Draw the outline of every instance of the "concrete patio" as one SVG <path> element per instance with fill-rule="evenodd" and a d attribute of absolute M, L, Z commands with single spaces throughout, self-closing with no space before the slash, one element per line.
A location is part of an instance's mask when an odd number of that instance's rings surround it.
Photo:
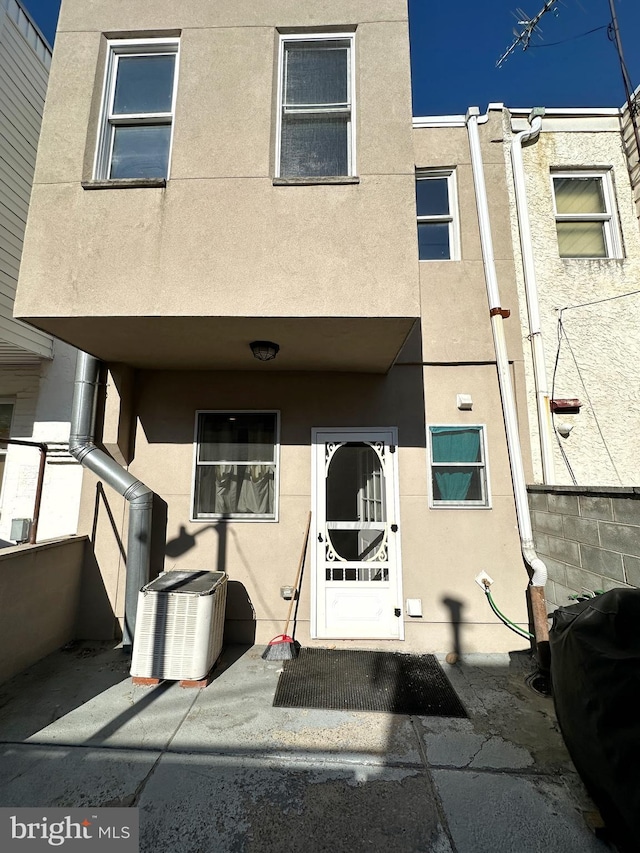
<path fill-rule="evenodd" d="M 285 851 L 395 851 L 399 853 L 487 853 L 495 851 L 589 853 L 610 849 L 588 830 L 583 814 L 593 808 L 570 761 L 555 722 L 552 701 L 531 691 L 524 680 L 530 665 L 525 654 L 473 656 L 454 666 L 442 665 L 470 715 L 468 720 L 352 712 L 272 708 L 280 664 L 261 660 L 262 648 L 228 647 L 209 688 L 187 690 L 172 682 L 149 688 L 132 686 L 126 657 L 120 650 L 85 642 L 62 649 L 0 687 L 0 806 L 137 806 L 140 810 L 141 850 L 177 853 L 278 853 Z"/>

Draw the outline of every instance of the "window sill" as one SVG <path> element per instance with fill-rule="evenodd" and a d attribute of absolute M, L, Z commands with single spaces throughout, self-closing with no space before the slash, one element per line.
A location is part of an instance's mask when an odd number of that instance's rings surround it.
<path fill-rule="evenodd" d="M 356 176 L 320 176 L 316 177 L 278 178 L 273 178 L 273 186 L 297 186 L 320 185 L 337 185 L 360 184 L 360 178 Z"/>
<path fill-rule="evenodd" d="M 455 503 L 454 502 L 448 503 L 433 503 L 428 504 L 430 509 L 439 510 L 488 510 L 492 509 L 491 504 L 479 504 L 463 502 Z"/>
<path fill-rule="evenodd" d="M 97 180 L 82 181 L 81 183 L 83 190 L 125 189 L 144 188 L 165 188 L 167 182 L 165 178 L 135 178 L 131 179 Z"/>
<path fill-rule="evenodd" d="M 617 255 L 613 256 L 597 257 L 599 256 L 589 257 L 578 257 L 560 256 L 560 260 L 564 262 L 603 262 L 620 261 L 625 260 L 625 257 Z"/>

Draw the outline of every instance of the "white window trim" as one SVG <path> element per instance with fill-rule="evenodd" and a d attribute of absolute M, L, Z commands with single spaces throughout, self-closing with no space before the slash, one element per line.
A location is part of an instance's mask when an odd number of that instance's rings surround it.
<path fill-rule="evenodd" d="M 279 522 L 279 491 L 280 469 L 280 410 L 258 409 L 253 410 L 230 408 L 224 409 L 214 409 L 196 410 L 195 415 L 193 450 L 193 460 L 191 482 L 190 511 L 190 523 L 209 523 L 217 521 L 267 523 Z M 276 419 L 275 432 L 274 459 L 275 470 L 274 483 L 274 515 L 254 514 L 234 514 L 212 513 L 204 517 L 195 517 L 196 472 L 198 464 L 198 434 L 199 416 L 203 414 L 274 414 Z"/>
<path fill-rule="evenodd" d="M 604 223 L 605 248 L 607 253 L 605 257 L 596 256 L 592 258 L 582 257 L 560 256 L 562 260 L 598 260 L 619 259 L 623 257 L 621 236 L 618 228 L 616 199 L 612 179 L 612 169 L 557 170 L 552 169 L 550 173 L 555 222 L 573 222 L 581 221 L 592 222 L 596 221 Z M 602 214 L 559 214 L 557 210 L 554 178 L 600 178 L 606 212 Z"/>
<path fill-rule="evenodd" d="M 171 128 L 166 180 L 170 176 L 175 120 L 176 96 L 177 92 L 180 60 L 180 39 L 176 37 L 157 39 L 122 39 L 108 41 L 103 90 L 94 164 L 93 174 L 94 180 L 118 180 L 109 178 L 114 138 L 113 128 L 119 124 L 135 123 L 168 124 Z M 153 54 L 175 54 L 176 58 L 173 84 L 171 112 L 154 114 L 150 113 L 138 114 L 127 114 L 126 119 L 112 118 L 111 111 L 114 96 L 119 56 L 148 55 Z"/>
<path fill-rule="evenodd" d="M 431 423 L 427 425 L 428 471 L 428 506 L 433 509 L 457 509 L 484 510 L 492 508 L 490 477 L 487 442 L 487 433 L 486 424 L 460 424 Z M 481 438 L 480 443 L 482 460 L 478 463 L 435 463 L 439 465 L 450 467 L 458 465 L 465 467 L 474 466 L 484 470 L 483 486 L 484 490 L 484 501 L 435 501 L 433 494 L 433 469 L 432 436 L 431 427 L 436 428 L 463 429 L 479 429 Z"/>
<path fill-rule="evenodd" d="M 417 224 L 428 223 L 448 223 L 449 229 L 450 258 L 444 259 L 420 259 L 420 263 L 459 261 L 461 256 L 460 249 L 460 233 L 458 209 L 458 199 L 456 173 L 455 169 L 421 169 L 417 170 L 415 175 L 416 183 L 421 179 L 442 178 L 447 178 L 447 186 L 449 206 L 449 215 L 441 215 L 417 216 Z"/>
<path fill-rule="evenodd" d="M 300 41 L 308 42 L 315 41 L 349 41 L 348 90 L 350 102 L 347 142 L 348 171 L 347 176 L 300 176 L 300 178 L 308 177 L 310 181 L 322 181 L 322 177 L 357 177 L 356 143 L 355 51 L 355 33 L 350 31 L 345 33 L 320 33 L 280 34 L 278 53 L 276 146 L 275 177 L 281 179 L 281 152 L 284 82 L 284 45 L 289 42 Z"/>

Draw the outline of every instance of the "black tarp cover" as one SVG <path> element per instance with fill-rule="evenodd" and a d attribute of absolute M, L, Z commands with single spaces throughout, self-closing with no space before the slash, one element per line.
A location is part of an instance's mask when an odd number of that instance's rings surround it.
<path fill-rule="evenodd" d="M 554 701 L 559 724 L 570 755 L 592 798 L 598 807 L 615 842 L 624 853 L 640 852 L 640 589 L 615 589 L 591 599 L 555 611 L 550 635 L 551 667 Z"/>

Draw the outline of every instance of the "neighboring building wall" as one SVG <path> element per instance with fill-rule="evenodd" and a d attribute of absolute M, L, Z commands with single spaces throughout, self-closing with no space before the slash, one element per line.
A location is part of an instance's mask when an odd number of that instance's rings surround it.
<path fill-rule="evenodd" d="M 640 137 L 640 116 L 637 112 L 640 108 L 640 93 L 637 89 L 632 96 L 632 107 L 635 111 L 635 122 L 631 117 L 627 103 L 623 106 L 621 120 L 623 145 L 626 156 L 632 189 L 638 217 L 640 217 L 640 155 L 638 144 Z"/>
<path fill-rule="evenodd" d="M 51 337 L 12 318 L 12 313 L 38 144 L 38 140 L 52 52 L 17 0 L 0 0 L 0 363 L 36 363 L 42 358 L 51 358 Z"/>
<path fill-rule="evenodd" d="M 20 263 L 52 50 L 18 0 L 0 0 L 0 401 L 13 406 L 10 438 L 48 443 L 50 451 L 46 470 L 38 536 L 41 540 L 76 532 L 82 468 L 68 455 L 69 421 L 76 350 L 60 342 L 54 343 L 48 335 L 13 318 L 12 312 Z M 12 445 L 7 449 L 0 501 L 0 544 L 10 544 L 11 520 L 15 518 L 33 518 L 39 450 Z"/>
<path fill-rule="evenodd" d="M 30 365 L 0 368 L 0 398 L 14 402 L 14 411 L 11 429 L 11 438 L 46 443 L 48 450 L 38 531 L 38 541 L 76 533 L 82 480 L 82 468 L 68 452 L 69 422 L 73 392 L 73 379 L 75 370 L 76 350 L 61 342 L 55 342 L 55 358 L 34 367 Z M 37 476 L 40 456 L 38 449 L 11 445 L 7 452 L 0 504 L 0 543 L 10 544 L 11 522 L 14 518 L 33 518 Z"/>
<path fill-rule="evenodd" d="M 0 551 L 0 684 L 75 638 L 78 609 L 81 593 L 83 564 L 86 541 L 84 536 L 34 545 L 10 548 Z"/>
<path fill-rule="evenodd" d="M 592 594 L 597 590 L 607 591 L 616 587 L 640 587 L 640 488 L 601 489 L 531 486 L 529 492 L 536 547 L 548 567 L 549 577 L 546 593 L 548 603 L 553 608 L 571 603 L 570 596 Z"/>
<path fill-rule="evenodd" d="M 637 321 L 640 299 L 637 293 L 640 276 L 640 236 L 616 111 L 608 110 L 601 115 L 545 116 L 539 140 L 523 148 L 524 164 L 546 366 L 548 389 L 557 398 L 578 398 L 583 405 L 580 414 L 555 414 L 555 425 L 564 422 L 574 427 L 569 437 L 555 440 L 555 484 L 572 484 L 569 465 L 578 484 L 589 486 L 624 486 L 638 483 L 637 459 L 640 454 L 640 396 L 638 390 L 638 364 L 640 360 L 640 333 Z M 610 174 L 615 195 L 614 226 L 619 227 L 622 249 L 621 258 L 581 259 L 559 257 L 551 176 L 553 170 L 597 169 Z M 522 265 L 516 264 L 523 346 L 526 356 L 527 388 L 535 482 L 542 482 L 534 385 Z M 511 209 L 511 230 L 516 259 L 521 260 L 520 243 L 514 198 L 510 157 L 511 127 L 515 133 L 529 126 L 523 118 L 513 117 L 505 110 L 505 158 Z M 554 367 L 558 352 L 559 308 L 562 308 L 563 335 L 554 383 Z"/>

